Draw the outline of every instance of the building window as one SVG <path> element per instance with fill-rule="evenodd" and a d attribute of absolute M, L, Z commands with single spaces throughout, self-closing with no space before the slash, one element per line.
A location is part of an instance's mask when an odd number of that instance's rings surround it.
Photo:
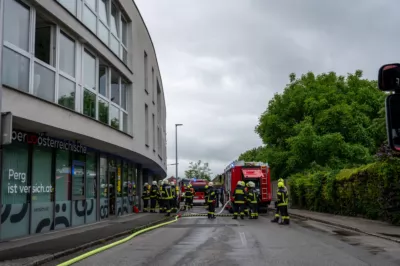
<path fill-rule="evenodd" d="M 100 58 L 93 53 L 81 43 L 69 35 L 67 31 L 54 24 L 46 14 L 39 12 L 27 2 L 16 0 L 4 1 L 4 23 L 3 54 L 2 81 L 4 85 L 36 96 L 51 102 L 56 103 L 71 110 L 80 112 L 92 118 L 97 119 L 124 132 L 128 132 L 128 111 L 130 102 L 127 98 L 130 88 L 127 81 L 116 71 L 110 67 Z M 65 7 L 71 11 L 74 7 L 84 13 L 83 7 L 95 15 L 95 27 L 97 27 L 96 21 L 103 17 L 106 21 L 101 20 L 107 24 L 107 36 L 112 36 L 119 40 L 127 37 L 122 28 L 127 29 L 126 20 L 122 18 L 116 2 L 111 5 L 112 1 L 88 0 L 76 2 L 85 4 L 79 7 L 71 0 L 71 5 Z M 63 5 L 67 5 L 69 1 L 56 0 Z"/>
<path fill-rule="evenodd" d="M 116 106 L 112 105 L 111 104 L 110 113 L 110 123 L 111 127 L 115 128 L 116 129 L 120 129 L 120 115 L 119 110 Z"/>
<path fill-rule="evenodd" d="M 95 118 L 96 116 L 96 95 L 88 90 L 86 89 L 84 89 L 83 98 L 83 114 L 84 114 L 92 118 Z"/>
<path fill-rule="evenodd" d="M 152 143 L 153 149 L 154 153 L 155 152 L 156 146 L 156 139 L 155 124 L 155 116 L 156 115 L 152 114 L 152 139 L 153 145 Z"/>
<path fill-rule="evenodd" d="M 82 18 L 78 16 L 88 28 L 96 34 L 114 53 L 118 57 L 127 65 L 127 41 L 128 27 L 127 22 L 115 1 L 107 0 L 84 0 L 83 3 L 83 11 Z M 68 7 L 67 4 L 61 3 L 63 5 L 68 9 L 72 9 L 74 7 Z M 68 1 L 69 0 L 64 0 L 61 2 Z"/>
<path fill-rule="evenodd" d="M 148 57 L 146 52 L 144 52 L 144 89 L 147 94 L 148 94 Z"/>
<path fill-rule="evenodd" d="M 154 77 L 155 79 L 154 72 L 154 68 L 152 68 L 151 84 L 152 96 L 152 101 L 154 105 L 155 103 L 155 99 L 156 89 L 155 82 Z"/>
<path fill-rule="evenodd" d="M 77 12 L 76 13 L 77 9 L 77 5 L 76 1 L 78 0 L 56 0 L 62 5 L 70 12 L 74 15 L 76 16 Z"/>
<path fill-rule="evenodd" d="M 29 52 L 29 48 L 30 16 L 30 8 L 26 5 L 19 1 L 9 0 L 4 2 L 4 10 L 5 8 L 4 17 L 4 41 L 9 43 L 25 51 Z"/>
<path fill-rule="evenodd" d="M 148 146 L 149 146 L 149 113 L 148 106 L 149 105 L 145 104 L 145 145 Z"/>

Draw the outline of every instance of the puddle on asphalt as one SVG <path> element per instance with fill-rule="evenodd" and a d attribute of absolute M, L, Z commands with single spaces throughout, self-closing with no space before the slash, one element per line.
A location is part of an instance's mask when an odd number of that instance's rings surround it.
<path fill-rule="evenodd" d="M 166 226 L 166 227 L 173 228 L 203 228 L 220 227 L 232 227 L 245 226 L 241 224 L 171 224 Z"/>

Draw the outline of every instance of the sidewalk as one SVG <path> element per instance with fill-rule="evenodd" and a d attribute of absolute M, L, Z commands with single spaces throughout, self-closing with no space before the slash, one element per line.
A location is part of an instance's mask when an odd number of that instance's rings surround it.
<path fill-rule="evenodd" d="M 400 226 L 395 226 L 385 222 L 365 219 L 361 218 L 354 217 L 342 216 L 330 214 L 290 208 L 289 213 L 291 216 L 296 217 L 303 218 L 344 228 L 349 229 L 360 232 L 366 234 L 378 237 L 400 243 Z"/>
<path fill-rule="evenodd" d="M 91 246 L 96 245 L 114 238 L 129 234 L 133 230 L 137 230 L 169 219 L 162 214 L 146 213 L 141 213 L 137 214 L 133 214 L 102 221 L 92 224 L 76 227 L 66 229 L 19 239 L 2 242 L 0 244 L 0 263 L 7 261 L 14 260 L 15 265 L 34 265 L 33 262 L 40 260 L 48 261 L 54 258 L 66 255 Z"/>

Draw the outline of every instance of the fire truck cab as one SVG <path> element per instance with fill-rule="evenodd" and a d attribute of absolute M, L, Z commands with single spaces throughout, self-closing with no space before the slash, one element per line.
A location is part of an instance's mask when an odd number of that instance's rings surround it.
<path fill-rule="evenodd" d="M 243 181 L 246 183 L 252 180 L 255 184 L 255 188 L 259 195 L 259 212 L 263 212 L 266 213 L 272 198 L 270 176 L 270 169 L 267 163 L 258 162 L 254 162 L 234 161 L 225 168 L 224 173 L 224 181 L 225 201 L 233 200 L 233 193 L 238 182 L 239 181 Z M 230 201 L 225 208 L 229 210 L 233 214 L 233 206 Z"/>

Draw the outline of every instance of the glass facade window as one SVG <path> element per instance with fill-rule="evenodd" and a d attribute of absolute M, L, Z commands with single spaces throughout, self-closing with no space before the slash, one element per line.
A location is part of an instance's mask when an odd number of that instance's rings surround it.
<path fill-rule="evenodd" d="M 99 99 L 98 103 L 99 111 L 99 118 L 98 120 L 106 124 L 110 123 L 109 122 L 108 120 L 109 118 L 109 103 L 102 99 Z"/>
<path fill-rule="evenodd" d="M 74 15 L 76 16 L 77 12 L 76 9 L 77 11 L 77 3 L 76 1 L 78 0 L 56 0 L 62 5 L 70 12 Z"/>
<path fill-rule="evenodd" d="M 10 1 L 4 1 L 4 8 L 6 12 L 4 12 L 4 28 L 3 35 L 4 41 L 8 42 L 25 51 L 29 51 L 29 45 L 30 11 L 30 7 L 18 1 L 12 0 Z"/>
<path fill-rule="evenodd" d="M 116 128 L 114 129 L 119 129 L 120 125 L 120 118 L 119 109 L 113 105 L 111 105 L 110 108 L 110 115 L 111 127 Z"/>
<path fill-rule="evenodd" d="M 99 69 L 99 93 L 104 96 L 106 97 L 108 96 L 107 89 L 108 89 L 107 82 L 108 79 L 107 78 L 108 71 L 107 70 L 107 66 L 100 64 Z"/>
<path fill-rule="evenodd" d="M 90 92 L 90 91 L 85 89 L 84 91 L 83 100 L 83 114 L 84 114 L 90 117 L 95 118 L 96 114 L 96 97 L 95 93 Z"/>
<path fill-rule="evenodd" d="M 55 72 L 45 67 L 41 64 L 37 63 L 35 63 L 34 68 L 34 75 L 33 94 L 38 97 L 44 99 L 48 101 L 54 101 L 55 87 Z"/>
<path fill-rule="evenodd" d="M 59 229 L 91 223 L 109 217 L 109 209 L 111 215 L 122 215 L 133 212 L 133 205 L 139 200 L 136 196 L 136 169 L 133 163 L 120 158 L 104 156 L 90 150 L 85 149 L 85 153 L 76 153 L 68 150 L 44 147 L 36 144 L 19 143 L 15 138 L 12 144 L 4 146 L 3 169 L 1 196 L 3 206 L 2 221 L 0 232 L 0 240 L 47 232 L 55 229 Z M 12 135 L 25 134 L 32 136 L 39 136 L 32 133 L 26 133 L 15 131 Z M 19 220 L 14 220 L 17 214 Z"/>
<path fill-rule="evenodd" d="M 65 78 L 61 75 L 59 78 L 59 87 L 58 100 L 58 104 L 59 104 L 72 110 L 75 110 L 75 83 L 70 81 L 70 80 Z"/>
<path fill-rule="evenodd" d="M 29 58 L 15 52 L 9 48 L 3 47 L 3 51 L 2 74 L 2 80 L 3 84 L 8 86 L 25 92 L 29 92 Z"/>
<path fill-rule="evenodd" d="M 119 104 L 120 102 L 120 87 L 119 80 L 120 80 L 118 75 L 113 71 L 111 73 L 111 101 L 116 104 Z"/>
<path fill-rule="evenodd" d="M 60 61 L 60 70 L 72 77 L 75 77 L 75 41 L 62 32 L 61 31 L 60 38 L 60 51 L 59 55 Z"/>
<path fill-rule="evenodd" d="M 84 52 L 83 61 L 83 66 L 84 72 L 83 76 L 84 82 L 85 87 L 94 90 L 96 89 L 96 61 L 95 57 L 94 57 L 85 50 Z"/>
<path fill-rule="evenodd" d="M 71 173 L 71 169 L 70 152 L 62 150 L 56 150 L 56 154 L 55 181 L 55 197 L 56 199 L 55 216 L 58 222 L 55 223 L 55 227 L 56 229 L 69 227 L 71 224 L 71 201 L 72 197 L 70 188 L 72 184 Z"/>
<path fill-rule="evenodd" d="M 31 220 L 30 229 L 31 233 L 38 233 L 50 231 L 50 225 L 43 227 L 42 222 L 44 220 L 53 221 L 53 195 L 54 191 L 52 179 L 52 148 L 38 147 L 37 146 L 33 148 L 32 161 L 32 178 L 31 195 L 32 203 Z"/>
<path fill-rule="evenodd" d="M 91 11 L 89 7 L 85 5 L 84 4 L 83 15 L 83 22 L 92 32 L 96 33 L 96 27 L 97 21 L 95 13 Z"/>

